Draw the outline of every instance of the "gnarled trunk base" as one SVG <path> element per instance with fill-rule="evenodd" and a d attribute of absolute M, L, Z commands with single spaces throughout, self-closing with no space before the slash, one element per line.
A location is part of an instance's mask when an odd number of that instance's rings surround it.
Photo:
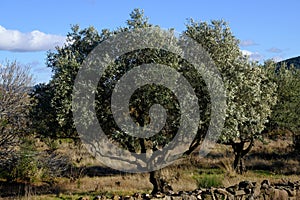
<path fill-rule="evenodd" d="M 245 149 L 244 149 L 246 142 L 243 141 L 239 143 L 233 143 L 232 145 L 232 149 L 233 147 L 235 157 L 234 161 L 233 166 L 235 170 L 238 174 L 243 174 L 246 170 L 245 166 L 243 161 L 244 157 L 252 148 L 254 140 L 252 139 L 250 142 L 249 146 Z"/>
<path fill-rule="evenodd" d="M 162 178 L 162 175 L 161 170 L 156 170 L 158 171 L 154 171 L 150 172 L 150 182 L 151 182 L 153 186 L 153 190 L 152 190 L 151 194 L 156 194 L 160 192 L 161 193 L 166 193 L 173 189 L 172 188 L 165 179 Z"/>

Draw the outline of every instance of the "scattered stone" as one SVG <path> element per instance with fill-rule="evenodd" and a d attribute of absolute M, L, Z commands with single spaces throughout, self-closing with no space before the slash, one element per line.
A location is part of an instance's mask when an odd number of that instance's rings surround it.
<path fill-rule="evenodd" d="M 169 191 L 165 194 L 168 196 L 173 196 L 171 195 L 177 194 L 173 191 Z"/>
<path fill-rule="evenodd" d="M 261 194 L 261 190 L 260 187 L 255 184 L 254 188 L 252 189 L 253 193 L 252 197 L 254 198 L 258 198 Z"/>
<path fill-rule="evenodd" d="M 235 192 L 235 196 L 242 196 L 248 194 L 244 191 L 246 190 L 238 190 L 236 191 Z"/>
<path fill-rule="evenodd" d="M 136 193 L 131 196 L 125 196 L 121 197 L 117 195 L 113 196 L 112 200 L 177 200 L 220 200 L 218 199 L 235 200 L 237 199 L 246 200 L 295 200 L 299 199 L 300 191 L 300 181 L 295 182 L 283 181 L 276 184 L 272 183 L 272 185 L 269 180 L 263 180 L 260 185 L 255 182 L 246 181 L 242 181 L 238 184 L 225 188 L 202 188 L 192 191 L 183 191 L 175 192 L 171 190 L 167 192 L 163 193 L 158 193 L 153 195 Z M 106 200 L 106 196 L 97 196 L 92 200 Z M 85 197 L 81 197 L 80 200 L 89 200 Z"/>
<path fill-rule="evenodd" d="M 120 199 L 124 200 L 134 200 L 136 199 L 132 196 L 126 196 Z"/>
<path fill-rule="evenodd" d="M 183 195 L 182 196 L 182 200 L 197 200 L 197 197 L 193 195 L 189 195 L 185 194 Z"/>
<path fill-rule="evenodd" d="M 105 199 L 103 199 L 100 195 L 99 197 L 99 195 L 93 198 L 93 200 L 105 200 L 106 200 L 106 196 Z"/>
<path fill-rule="evenodd" d="M 166 196 L 161 200 L 171 200 L 171 196 Z"/>
<path fill-rule="evenodd" d="M 149 194 L 144 194 L 143 193 L 142 198 L 146 200 L 151 199 L 151 195 Z"/>
<path fill-rule="evenodd" d="M 173 196 L 172 195 L 171 200 L 182 200 L 182 197 L 180 196 Z"/>
<path fill-rule="evenodd" d="M 224 196 L 224 199 L 228 199 L 231 200 L 232 199 L 233 200 L 234 199 L 234 195 L 224 189 L 216 189 L 215 192 L 216 193 L 220 194 Z"/>
<path fill-rule="evenodd" d="M 89 200 L 89 197 L 81 197 L 77 200 Z"/>
<path fill-rule="evenodd" d="M 234 195 L 236 190 L 238 190 L 239 187 L 237 183 L 236 185 L 231 186 L 227 188 L 226 187 L 226 191 L 227 191 Z"/>
<path fill-rule="evenodd" d="M 113 200 L 119 200 L 120 198 L 120 196 L 116 195 L 114 195 L 112 199 Z"/>
<path fill-rule="evenodd" d="M 159 192 L 155 194 L 154 193 L 154 197 L 158 198 L 162 198 L 165 197 L 165 194 L 164 194 L 160 192 Z"/>
<path fill-rule="evenodd" d="M 132 196 L 137 200 L 142 200 L 143 199 L 142 194 L 138 193 L 136 193 Z"/>

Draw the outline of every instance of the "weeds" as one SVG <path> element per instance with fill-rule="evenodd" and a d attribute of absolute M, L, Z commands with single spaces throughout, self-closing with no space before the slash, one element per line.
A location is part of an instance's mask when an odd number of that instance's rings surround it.
<path fill-rule="evenodd" d="M 224 158 L 224 160 L 223 158 L 217 166 L 225 173 L 225 175 L 231 178 L 236 176 L 237 175 L 232 163 L 233 163 L 233 159 L 231 158 Z"/>
<path fill-rule="evenodd" d="M 224 175 L 220 170 L 216 169 L 208 169 L 210 170 L 200 171 L 199 174 L 193 176 L 197 183 L 197 187 L 200 188 L 205 188 L 218 187 L 223 186 Z"/>

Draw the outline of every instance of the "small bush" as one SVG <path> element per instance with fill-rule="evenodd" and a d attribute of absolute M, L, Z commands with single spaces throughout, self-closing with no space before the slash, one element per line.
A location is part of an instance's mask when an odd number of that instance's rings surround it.
<path fill-rule="evenodd" d="M 20 145 L 20 149 L 17 153 L 17 158 L 14 166 L 12 166 L 12 169 L 9 174 L 9 179 L 14 180 L 18 180 L 31 182 L 35 181 L 38 177 L 37 176 L 39 175 L 38 171 L 37 153 L 34 141 L 31 137 L 27 137 L 29 138 L 23 138 L 22 140 L 22 144 Z"/>
<path fill-rule="evenodd" d="M 37 150 L 35 138 L 31 135 L 26 137 L 21 140 L 19 145 L 14 153 L 14 158 L 11 162 L 7 162 L 6 165 L 0 166 L 0 178 L 5 179 L 10 182 L 11 181 L 15 181 L 32 182 L 41 181 L 45 179 L 48 180 L 49 175 L 48 169 L 49 165 L 46 161 L 45 157 L 42 156 L 43 154 Z"/>
<path fill-rule="evenodd" d="M 198 188 L 205 188 L 216 187 L 220 187 L 224 185 L 222 183 L 223 179 L 223 175 L 217 174 L 202 174 L 201 176 L 195 177 L 194 178 L 196 179 Z"/>

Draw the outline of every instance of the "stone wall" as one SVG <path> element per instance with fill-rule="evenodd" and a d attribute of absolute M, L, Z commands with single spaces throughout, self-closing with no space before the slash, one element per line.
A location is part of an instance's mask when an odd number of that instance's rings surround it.
<path fill-rule="evenodd" d="M 225 188 L 203 188 L 192 191 L 182 191 L 176 192 L 170 191 L 165 194 L 159 193 L 154 195 L 146 194 L 141 194 L 137 193 L 132 196 L 119 196 L 117 195 L 112 198 L 112 200 L 143 200 L 141 199 L 150 200 L 300 200 L 300 181 L 292 182 L 287 181 L 283 181 L 280 183 L 271 184 L 268 180 L 263 180 L 260 184 L 255 182 L 243 181 L 238 184 Z M 97 196 L 92 200 L 109 200 L 104 196 Z M 89 198 L 81 197 L 80 200 L 89 200 Z"/>

